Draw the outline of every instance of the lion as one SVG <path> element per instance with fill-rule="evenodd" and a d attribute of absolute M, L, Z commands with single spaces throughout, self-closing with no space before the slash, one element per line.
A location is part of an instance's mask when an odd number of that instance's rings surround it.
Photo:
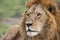
<path fill-rule="evenodd" d="M 3 35 L 2 40 L 60 40 L 60 29 L 58 21 L 59 22 L 58 20 L 57 22 L 58 18 L 59 17 L 60 17 L 59 15 L 56 19 L 56 15 L 58 14 L 60 12 L 55 9 L 55 8 L 51 10 L 52 9 L 48 10 L 47 8 L 48 7 L 44 5 L 43 7 L 43 4 L 39 3 L 36 2 L 36 3 L 32 5 L 29 7 L 27 7 L 27 9 L 23 15 L 20 21 L 20 25 L 16 25 L 11 27 L 12 28 L 9 28 L 7 32 Z M 57 13 L 56 14 L 55 16 L 54 12 L 57 12 L 59 12 Z M 54 5 L 54 7 L 55 7 L 55 6 Z M 50 7 L 49 6 L 49 8 L 50 8 Z"/>

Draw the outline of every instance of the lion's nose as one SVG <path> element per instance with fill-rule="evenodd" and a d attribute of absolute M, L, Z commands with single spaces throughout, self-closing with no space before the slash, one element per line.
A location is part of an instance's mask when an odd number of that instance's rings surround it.
<path fill-rule="evenodd" d="M 27 28 L 28 27 L 32 26 L 32 23 L 26 23 Z"/>

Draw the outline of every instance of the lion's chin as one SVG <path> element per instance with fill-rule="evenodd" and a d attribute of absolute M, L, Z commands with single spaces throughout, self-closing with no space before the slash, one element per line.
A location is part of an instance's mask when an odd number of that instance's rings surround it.
<path fill-rule="evenodd" d="M 36 36 L 38 33 L 39 32 L 27 32 L 27 35 L 30 37 Z"/>

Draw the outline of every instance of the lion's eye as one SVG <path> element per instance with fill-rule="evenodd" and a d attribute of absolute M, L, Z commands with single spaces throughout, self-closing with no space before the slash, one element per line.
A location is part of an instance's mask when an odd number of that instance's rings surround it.
<path fill-rule="evenodd" d="M 41 14 L 39 13 L 37 13 L 37 16 L 41 16 Z"/>
<path fill-rule="evenodd" d="M 40 16 L 42 14 L 38 13 L 37 16 Z"/>
<path fill-rule="evenodd" d="M 29 14 L 26 14 L 26 17 L 29 17 Z"/>
<path fill-rule="evenodd" d="M 37 17 L 38 19 L 41 15 L 39 12 L 37 15 Z"/>

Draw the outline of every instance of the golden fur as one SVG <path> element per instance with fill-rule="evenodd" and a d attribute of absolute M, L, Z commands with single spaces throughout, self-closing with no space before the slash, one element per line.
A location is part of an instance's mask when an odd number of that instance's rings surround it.
<path fill-rule="evenodd" d="M 28 3 L 27 6 L 28 9 L 33 5 L 39 3 L 37 4 L 41 4 L 44 9 L 44 10 L 46 13 L 48 19 L 44 27 L 45 29 L 45 31 L 43 33 L 36 36 L 32 37 L 27 36 L 26 33 L 25 26 L 26 16 L 25 15 L 27 11 L 28 13 L 28 10 L 27 10 L 23 16 L 20 21 L 20 25 L 17 25 L 10 28 L 2 38 L 2 40 L 60 40 L 60 26 L 59 28 L 60 22 L 59 16 L 60 18 L 60 16 L 58 7 L 55 1 L 56 0 L 47 0 L 49 2 L 44 1 L 46 0 L 41 0 L 42 1 L 39 0 L 37 3 L 37 0 L 30 0 L 26 3 Z M 51 6 L 54 7 L 54 11 L 53 9 L 52 12 L 48 11 L 49 5 L 53 5 Z"/>

